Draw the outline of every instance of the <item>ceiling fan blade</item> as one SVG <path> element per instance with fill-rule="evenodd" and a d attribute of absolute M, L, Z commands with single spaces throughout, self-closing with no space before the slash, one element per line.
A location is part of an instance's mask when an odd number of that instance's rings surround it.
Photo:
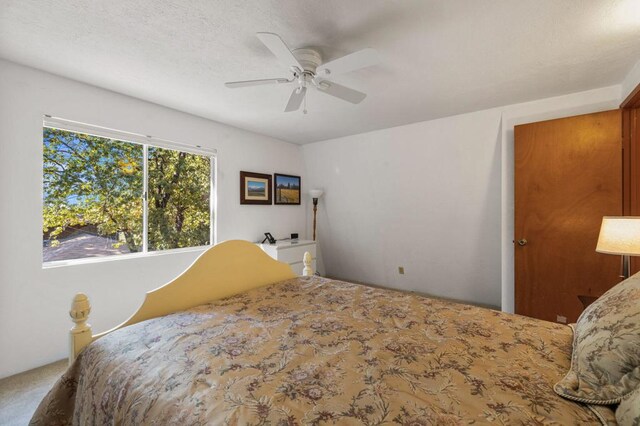
<path fill-rule="evenodd" d="M 302 66 L 285 43 L 280 37 L 280 36 L 274 33 L 260 32 L 255 34 L 262 42 L 276 57 L 280 61 L 288 67 L 296 67 L 302 70 Z"/>
<path fill-rule="evenodd" d="M 332 61 L 326 63 L 318 67 L 316 71 L 316 75 L 333 75 L 345 73 L 377 64 L 379 61 L 379 57 L 377 52 L 375 49 L 368 48 L 352 53 Z"/>
<path fill-rule="evenodd" d="M 325 80 L 321 80 L 316 86 L 318 90 L 327 94 L 338 98 L 344 100 L 353 104 L 357 104 L 361 102 L 366 98 L 366 94 L 350 88 Z"/>
<path fill-rule="evenodd" d="M 300 107 L 305 96 L 307 88 L 305 86 L 300 88 L 295 88 L 292 93 L 285 109 L 285 112 L 297 111 Z"/>
<path fill-rule="evenodd" d="M 294 80 L 289 80 L 285 78 L 275 78 L 273 79 L 263 79 L 243 81 L 225 82 L 225 86 L 229 88 L 235 88 L 251 86 L 259 85 L 272 84 L 278 84 L 289 83 Z"/>
<path fill-rule="evenodd" d="M 307 92 L 307 87 L 296 87 L 291 94 L 289 98 L 289 102 L 287 102 L 287 106 L 284 110 L 284 112 L 290 112 L 299 110 L 303 100 L 304 100 L 304 96 Z"/>

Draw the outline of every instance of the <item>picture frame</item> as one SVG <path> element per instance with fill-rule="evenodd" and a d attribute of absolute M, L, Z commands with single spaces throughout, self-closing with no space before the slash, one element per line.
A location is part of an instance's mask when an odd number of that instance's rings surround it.
<path fill-rule="evenodd" d="M 279 205 L 301 205 L 301 176 L 274 173 L 274 204 Z"/>
<path fill-rule="evenodd" d="M 244 171 L 240 171 L 240 204 L 257 205 L 272 205 L 272 176 L 269 174 L 264 174 Z"/>
<path fill-rule="evenodd" d="M 264 232 L 265 238 L 262 242 L 263 243 L 266 241 L 268 241 L 269 244 L 274 244 L 277 242 L 275 238 L 270 234 L 272 233 L 267 232 L 265 234 Z"/>

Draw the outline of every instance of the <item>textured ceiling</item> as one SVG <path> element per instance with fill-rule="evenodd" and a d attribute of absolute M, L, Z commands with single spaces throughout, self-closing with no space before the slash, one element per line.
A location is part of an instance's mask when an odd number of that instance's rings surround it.
<path fill-rule="evenodd" d="M 0 0 L 0 57 L 232 125 L 296 143 L 305 143 L 502 105 L 553 96 L 620 83 L 640 55 L 640 0 L 308 0 L 185 1 L 157 0 Z M 311 90 L 308 97 L 308 114 L 283 112 L 291 89 L 284 85 L 226 89 L 224 81 L 289 76 L 285 70 L 255 36 L 258 31 L 278 32 L 291 48 L 317 46 L 327 61 L 366 47 L 378 49 L 382 64 L 334 78 L 336 82 L 369 94 L 361 105 L 352 105 Z"/>

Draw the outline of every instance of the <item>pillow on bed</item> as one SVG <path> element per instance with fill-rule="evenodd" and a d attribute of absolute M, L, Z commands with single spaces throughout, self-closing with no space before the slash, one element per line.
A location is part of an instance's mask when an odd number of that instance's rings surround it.
<path fill-rule="evenodd" d="M 568 399 L 585 403 L 606 405 L 619 403 L 621 399 L 640 386 L 640 274 L 637 274 L 615 286 L 586 308 L 574 326 L 573 352 L 570 370 L 566 376 L 553 387 L 557 394 Z"/>
<path fill-rule="evenodd" d="M 620 426 L 625 426 L 640 425 L 640 386 L 637 389 L 626 396 L 620 404 L 615 413 L 616 420 Z"/>

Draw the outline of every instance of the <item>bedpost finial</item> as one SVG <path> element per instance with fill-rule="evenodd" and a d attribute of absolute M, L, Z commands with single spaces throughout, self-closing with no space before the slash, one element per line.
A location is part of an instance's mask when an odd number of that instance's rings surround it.
<path fill-rule="evenodd" d="M 303 261 L 304 267 L 303 272 L 303 276 L 313 276 L 314 272 L 312 268 L 312 257 L 311 253 L 307 251 L 307 252 L 304 253 Z"/>
<path fill-rule="evenodd" d="M 69 363 L 71 364 L 82 349 L 92 342 L 92 332 L 91 327 L 87 322 L 91 309 L 89 299 L 85 293 L 77 293 L 73 299 L 69 313 L 70 316 L 75 325 L 70 331 L 70 340 Z"/>
<path fill-rule="evenodd" d="M 78 293 L 74 296 L 69 314 L 75 325 L 71 331 L 77 332 L 81 332 L 86 330 L 90 327 L 86 322 L 88 319 L 91 309 L 89 299 L 86 294 L 82 293 Z"/>

